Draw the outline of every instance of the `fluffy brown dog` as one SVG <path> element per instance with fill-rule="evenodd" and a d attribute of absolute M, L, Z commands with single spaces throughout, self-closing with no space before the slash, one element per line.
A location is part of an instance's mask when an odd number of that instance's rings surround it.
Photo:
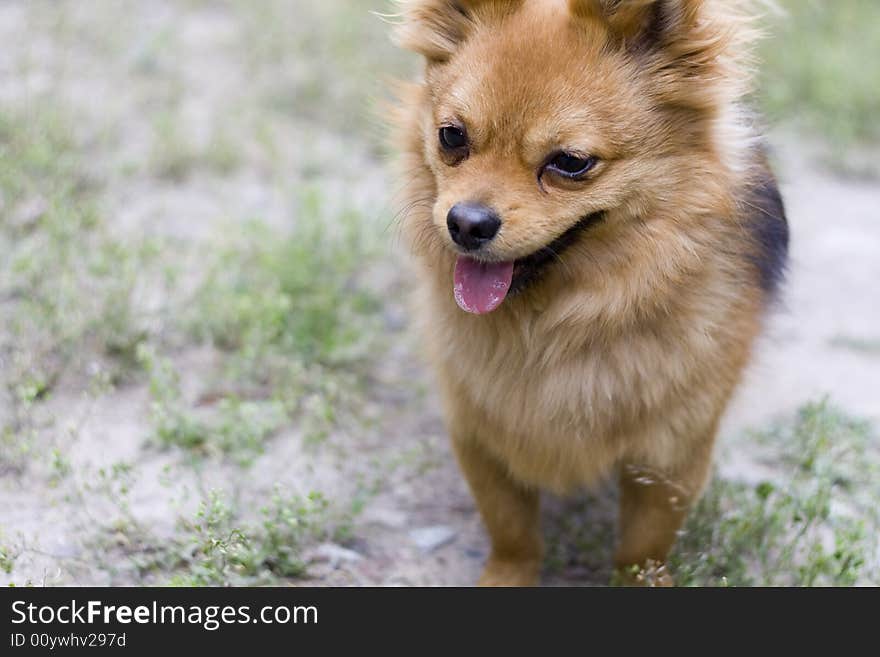
<path fill-rule="evenodd" d="M 786 262 L 787 230 L 781 199 L 740 101 L 748 85 L 749 17 L 737 0 L 403 0 L 398 42 L 426 58 L 424 81 L 405 88 L 398 121 L 407 180 L 404 227 L 421 272 L 416 297 L 427 350 L 438 375 L 453 444 L 490 535 L 492 550 L 480 583 L 519 586 L 537 582 L 542 556 L 538 489 L 566 492 L 618 472 L 621 486 L 618 568 L 664 562 L 689 507 L 706 484 L 718 422 L 740 377 Z"/>

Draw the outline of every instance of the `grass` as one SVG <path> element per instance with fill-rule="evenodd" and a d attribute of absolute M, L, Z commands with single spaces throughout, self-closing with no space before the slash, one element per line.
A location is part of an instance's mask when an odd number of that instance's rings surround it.
<path fill-rule="evenodd" d="M 384 95 L 382 84 L 386 77 L 407 76 L 415 70 L 416 59 L 394 48 L 388 36 L 388 25 L 372 12 L 393 11 L 393 5 L 385 0 L 365 3 L 360 0 L 336 0 L 329 2 L 302 0 L 293 5 L 283 0 L 268 0 L 259 4 L 237 0 L 234 7 L 245 28 L 249 66 L 257 78 L 264 104 L 278 113 L 316 122 L 342 133 L 355 133 L 360 137 L 374 133 L 378 124 L 374 117 L 375 101 Z"/>
<path fill-rule="evenodd" d="M 333 518 L 338 534 L 330 528 L 330 502 L 316 493 L 301 499 L 278 488 L 261 511 L 259 522 L 233 527 L 241 519 L 219 498 L 208 499 L 196 521 L 182 523 L 172 556 L 152 542 L 148 528 L 132 512 L 128 496 L 141 471 L 138 462 L 115 462 L 94 470 L 69 456 L 67 441 L 49 404 L 61 379 L 104 382 L 93 387 L 98 398 L 147 380 L 151 401 L 149 438 L 162 447 L 184 450 L 190 464 L 220 456 L 238 466 L 248 466 L 280 429 L 300 421 L 306 439 L 319 440 L 337 420 L 336 403 L 345 399 L 356 369 L 376 355 L 381 306 L 366 280 L 378 244 L 371 224 L 352 211 L 327 212 L 315 192 L 302 192 L 295 229 L 286 235 L 253 221 L 245 238 L 210 251 L 193 298 L 173 289 L 178 272 L 168 264 L 195 245 L 180 245 L 180 251 L 153 237 L 124 243 L 110 229 L 100 208 L 101 184 L 93 178 L 70 124 L 47 105 L 45 111 L 29 117 L 13 113 L 0 114 L 0 242 L 8 256 L 0 267 L 0 305 L 5 329 L 0 336 L 4 410 L 0 432 L 0 471 L 4 474 L 45 473 L 47 488 L 82 510 L 88 533 L 108 531 L 110 544 L 93 543 L 97 553 L 123 546 L 129 561 L 160 559 L 163 572 L 177 572 L 177 581 L 196 584 L 267 582 L 304 574 L 303 547 L 320 536 L 344 536 L 350 523 Z M 174 350 L 209 341 L 219 351 L 221 364 L 217 384 L 232 389 L 207 403 L 184 398 Z M 0 571 L 12 574 L 23 546 L 13 541 L 0 547 Z M 214 156 L 219 174 L 232 172 L 235 160 L 223 154 L 231 146 L 218 144 Z M 158 307 L 143 303 L 143 290 L 160 291 L 165 301 Z M 110 502 L 115 513 L 96 515 L 87 508 L 103 500 Z M 188 169 L 168 166 L 167 175 L 183 181 Z M 100 569 L 117 573 L 119 565 L 98 559 Z M 194 312 L 168 313 L 186 303 Z M 358 414 L 350 402 L 343 414 Z"/>
<path fill-rule="evenodd" d="M 68 121 L 48 104 L 35 103 L 28 115 L 13 109 L 0 110 L 0 229 L 0 247 L 5 255 L 0 264 L 0 315 L 4 328 L 0 336 L 0 354 L 4 363 L 0 377 L 0 400 L 11 412 L 0 421 L 0 467 L 19 467 L 35 432 L 32 409 L 49 397 L 61 376 L 72 372 L 91 380 L 98 370 L 122 371 L 129 366 L 134 346 L 146 333 L 137 305 L 137 281 L 146 277 L 157 252 L 149 242 L 125 245 L 110 237 L 97 205 L 98 185 L 81 159 L 79 146 Z"/>
<path fill-rule="evenodd" d="M 291 493 L 280 486 L 276 486 L 266 504 L 260 507 L 259 522 L 242 523 L 228 497 L 218 491 L 212 491 L 200 505 L 194 519 L 181 523 L 183 533 L 163 558 L 178 562 L 174 565 L 164 564 L 161 570 L 177 571 L 169 582 L 174 585 L 193 586 L 270 583 L 282 578 L 300 577 L 308 571 L 303 550 L 315 541 L 332 537 L 345 529 L 348 520 L 335 514 L 328 500 L 321 493 L 313 492 L 303 497 Z"/>
<path fill-rule="evenodd" d="M 4 201 L 4 220 L 0 226 L 0 240 L 5 254 L 0 282 L 0 298 L 11 315 L 9 330 L 3 333 L 9 350 L 16 339 L 26 337 L 32 348 L 20 357 L 31 361 L 23 364 L 30 372 L 31 386 L 37 386 L 37 396 L 45 393 L 60 373 L 59 368 L 73 358 L 72 345 L 88 343 L 96 346 L 108 356 L 129 357 L 146 330 L 141 323 L 138 288 L 153 273 L 151 268 L 164 245 L 148 239 L 124 242 L 112 236 L 97 203 L 100 187 L 83 158 L 68 119 L 61 118 L 48 103 L 42 108 L 33 108 L 29 117 L 17 112 L 0 114 L 0 188 Z"/>
<path fill-rule="evenodd" d="M 0 529 L 0 570 L 8 574 L 12 573 L 18 554 L 14 547 L 5 543 L 1 527 Z"/>
<path fill-rule="evenodd" d="M 77 382 L 96 380 L 95 396 L 106 397 L 119 388 L 148 385 L 151 404 L 147 436 L 153 444 L 182 451 L 195 472 L 217 457 L 236 466 L 250 466 L 277 432 L 298 423 L 306 441 L 321 442 L 341 416 L 357 418 L 359 402 L 353 401 L 360 374 L 379 353 L 382 307 L 369 280 L 378 245 L 376 225 L 352 210 L 326 210 L 320 192 L 299 189 L 294 230 L 283 232 L 254 221 L 234 240 L 207 247 L 146 238 L 124 243 L 111 229 L 101 209 L 102 185 L 85 162 L 85 147 L 47 101 L 45 113 L 26 118 L 16 114 L 0 114 L 0 190 L 3 201 L 0 239 L 9 256 L 0 267 L 0 312 L 11 320 L 0 337 L 3 362 L 2 380 L 11 415 L 3 414 L 0 435 L 0 473 L 44 477 L 47 488 L 83 513 L 82 541 L 97 554 L 125 552 L 122 561 L 151 563 L 165 574 L 177 572 L 176 581 L 197 584 L 264 582 L 303 575 L 306 566 L 301 555 L 305 545 L 321 536 L 346 537 L 350 523 L 329 511 L 330 502 L 316 493 L 302 498 L 276 489 L 255 523 L 218 498 L 208 499 L 198 519 L 183 523 L 170 552 L 155 543 L 149 529 L 131 509 L 129 495 L 142 471 L 139 462 L 118 461 L 95 469 L 70 456 L 68 445 L 79 439 L 73 430 L 68 438 L 52 411 L 53 395 L 62 378 Z M 219 367 L 208 400 L 186 398 L 176 354 L 203 343 L 217 351 Z M 175 133 L 169 129 L 167 166 L 144 169 L 184 183 L 190 169 L 204 161 L 203 154 L 188 160 L 174 156 Z M 179 271 L 172 263 L 197 256 L 201 265 L 195 286 L 176 287 Z M 223 176 L 234 170 L 236 160 L 226 156 L 233 145 L 214 143 L 215 171 Z M 11 543 L 0 550 L 0 570 L 12 573 L 22 545 Z M 97 556 L 96 569 L 119 576 L 120 564 Z M 144 303 L 144 290 L 162 296 L 161 304 Z M 357 502 L 341 501 L 341 506 L 356 514 Z M 104 508 L 109 500 L 111 512 L 94 513 L 89 506 Z"/>
<path fill-rule="evenodd" d="M 381 331 L 381 303 L 367 282 L 378 241 L 361 215 L 345 211 L 328 217 L 315 194 L 304 194 L 293 231 L 285 236 L 255 221 L 247 225 L 234 245 L 219 247 L 192 299 L 183 320 L 191 339 L 217 347 L 224 363 L 216 388 L 234 391 L 209 396 L 214 413 L 197 412 L 182 396 L 179 374 L 168 359 L 146 344 L 140 345 L 136 358 L 149 375 L 154 439 L 163 446 L 176 446 L 196 452 L 230 454 L 244 464 L 262 451 L 263 442 L 296 417 L 311 440 L 320 440 L 336 420 L 335 406 L 357 387 L 358 371 L 375 356 Z"/>
<path fill-rule="evenodd" d="M 215 126 L 204 144 L 199 143 L 186 132 L 186 124 L 177 113 L 163 112 L 155 119 L 153 128 L 154 136 L 149 158 L 149 168 L 158 178 L 177 183 L 184 182 L 191 173 L 198 170 L 203 170 L 221 177 L 234 173 L 241 166 L 243 157 L 242 147 L 237 144 L 227 130 Z"/>
<path fill-rule="evenodd" d="M 677 546 L 672 564 L 679 585 L 768 586 L 849 586 L 855 584 L 880 584 L 880 566 L 877 539 L 880 534 L 880 513 L 875 506 L 880 490 L 880 457 L 877 440 L 867 423 L 848 418 L 826 400 L 801 407 L 794 421 L 778 425 L 754 437 L 781 470 L 781 478 L 752 485 L 716 477 L 691 516 Z"/>
<path fill-rule="evenodd" d="M 368 354 L 377 329 L 376 319 L 380 306 L 377 294 L 365 284 L 378 244 L 377 237 L 360 214 L 348 211 L 329 216 L 322 208 L 320 197 L 312 193 L 303 196 L 292 233 L 285 238 L 257 223 L 247 225 L 235 245 L 223 247 L 194 300 L 190 327 L 197 338 L 210 341 L 223 349 L 242 352 L 263 366 L 265 359 L 283 353 L 298 355 L 304 365 L 350 365 Z"/>
<path fill-rule="evenodd" d="M 780 0 L 783 15 L 771 15 L 767 23 L 768 38 L 764 43 L 761 55 L 760 103 L 772 122 L 792 125 L 825 145 L 837 167 L 849 168 L 853 150 L 880 146 L 880 127 L 876 118 L 880 113 L 880 36 L 880 4 L 872 0 L 837 0 L 831 3 L 820 0 Z"/>
<path fill-rule="evenodd" d="M 257 454 L 262 453 L 265 441 L 289 422 L 289 416 L 283 404 L 277 400 L 245 401 L 231 396 L 220 399 L 215 412 L 209 416 L 201 414 L 183 399 L 179 374 L 173 367 L 169 359 L 158 356 L 147 344 L 141 344 L 138 350 L 138 359 L 148 374 L 151 399 L 151 418 L 154 441 L 165 448 L 174 446 L 202 455 L 221 454 L 230 455 L 241 465 L 249 464 Z"/>
<path fill-rule="evenodd" d="M 194 298 L 186 320 L 191 338 L 213 345 L 225 355 L 225 370 L 219 387 L 238 391 L 241 396 L 269 399 L 287 414 L 297 417 L 308 440 L 319 443 L 342 414 L 340 408 L 357 413 L 357 395 L 362 394 L 362 378 L 384 348 L 382 308 L 378 292 L 369 280 L 381 243 L 369 220 L 354 211 L 326 212 L 316 194 L 306 192 L 301 196 L 297 221 L 289 235 L 282 236 L 257 222 L 247 225 L 235 244 L 221 247 Z"/>

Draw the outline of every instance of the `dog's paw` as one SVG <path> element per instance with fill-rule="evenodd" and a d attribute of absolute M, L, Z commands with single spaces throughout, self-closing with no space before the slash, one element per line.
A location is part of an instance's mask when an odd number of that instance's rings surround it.
<path fill-rule="evenodd" d="M 521 561 L 513 560 L 489 559 L 478 582 L 478 586 L 485 587 L 526 587 L 538 585 L 541 564 L 540 561 L 530 560 Z"/>

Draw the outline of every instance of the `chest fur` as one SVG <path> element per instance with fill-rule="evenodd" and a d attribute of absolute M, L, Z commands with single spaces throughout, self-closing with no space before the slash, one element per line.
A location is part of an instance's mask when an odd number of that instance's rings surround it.
<path fill-rule="evenodd" d="M 615 325 L 613 330 L 603 330 L 602 311 L 609 304 L 573 294 L 571 299 L 558 295 L 555 307 L 525 309 L 522 304 L 488 316 L 471 316 L 438 298 L 421 313 L 429 354 L 440 376 L 451 431 L 468 434 L 498 455 L 520 479 L 562 491 L 598 479 L 628 453 L 674 450 L 679 437 L 713 424 L 738 378 L 744 345 L 753 331 L 737 320 L 744 314 L 731 299 L 704 295 L 705 303 L 691 302 L 676 312 L 654 320 Z"/>

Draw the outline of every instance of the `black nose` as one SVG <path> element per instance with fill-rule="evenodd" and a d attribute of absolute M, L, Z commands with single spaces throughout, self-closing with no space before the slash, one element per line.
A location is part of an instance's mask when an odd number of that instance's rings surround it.
<path fill-rule="evenodd" d="M 477 250 L 495 237 L 501 225 L 501 221 L 495 212 L 487 206 L 477 203 L 458 203 L 449 210 L 447 217 L 447 227 L 454 242 L 468 251 Z"/>

